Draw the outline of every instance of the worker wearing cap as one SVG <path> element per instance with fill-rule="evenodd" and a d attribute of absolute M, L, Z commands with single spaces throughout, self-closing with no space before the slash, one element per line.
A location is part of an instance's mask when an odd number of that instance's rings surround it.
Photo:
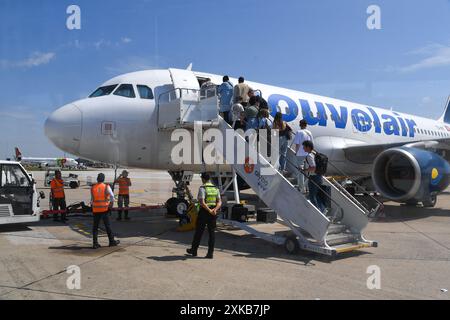
<path fill-rule="evenodd" d="M 120 221 L 122 220 L 122 214 L 124 206 L 127 208 L 129 207 L 130 199 L 129 192 L 129 188 L 132 186 L 130 178 L 128 178 L 129 172 L 126 170 L 124 170 L 117 180 L 116 178 L 115 184 L 119 184 L 118 208 L 119 206 L 118 216 L 117 220 Z M 130 220 L 129 215 L 128 217 L 129 211 L 126 208 L 125 212 L 125 220 Z"/>
<path fill-rule="evenodd" d="M 200 204 L 200 208 L 194 237 L 191 249 L 187 249 L 187 253 L 193 256 L 197 256 L 197 251 L 201 241 L 202 236 L 206 226 L 208 227 L 209 237 L 207 259 L 213 259 L 215 240 L 215 233 L 217 216 L 222 204 L 220 193 L 219 189 L 215 185 L 211 183 L 209 174 L 203 173 L 201 177 L 203 184 L 199 190 L 198 199 Z"/>
<path fill-rule="evenodd" d="M 93 228 L 93 249 L 97 249 L 101 247 L 98 242 L 98 230 L 100 221 L 103 220 L 105 227 L 109 240 L 109 247 L 117 246 L 121 241 L 115 240 L 110 226 L 109 217 L 109 213 L 114 203 L 114 194 L 111 189 L 110 186 L 104 183 L 105 179 L 105 175 L 102 173 L 100 173 L 97 178 L 97 184 L 91 187 L 92 209 L 94 219 Z"/>
<path fill-rule="evenodd" d="M 66 217 L 66 204 L 64 186 L 64 182 L 62 178 L 61 171 L 57 170 L 55 172 L 55 177 L 50 184 L 52 200 L 52 204 L 53 210 L 57 211 L 59 210 L 65 212 L 61 214 L 61 221 L 65 223 L 68 219 Z M 54 214 L 53 221 L 58 221 L 59 214 Z"/>

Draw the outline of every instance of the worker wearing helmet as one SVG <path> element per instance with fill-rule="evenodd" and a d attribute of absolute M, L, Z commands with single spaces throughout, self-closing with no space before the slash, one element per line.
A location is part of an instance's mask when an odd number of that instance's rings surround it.
<path fill-rule="evenodd" d="M 57 170 L 55 172 L 55 177 L 50 183 L 52 203 L 53 210 L 58 211 L 58 210 L 63 211 L 61 214 L 61 221 L 65 223 L 68 219 L 66 217 L 66 204 L 64 186 L 64 180 L 63 182 L 61 171 Z M 58 221 L 59 214 L 54 214 L 53 221 Z"/>
<path fill-rule="evenodd" d="M 93 185 L 91 190 L 92 204 L 92 210 L 94 219 L 93 228 L 93 249 L 97 249 L 101 247 L 98 241 L 98 230 L 100 221 L 103 220 L 105 227 L 109 240 L 109 246 L 112 247 L 117 246 L 121 241 L 115 240 L 110 225 L 109 218 L 109 214 L 113 206 L 114 202 L 114 194 L 111 189 L 109 185 L 105 184 L 105 175 L 102 173 L 100 173 L 97 178 L 97 184 Z"/>
<path fill-rule="evenodd" d="M 124 170 L 117 180 L 116 178 L 115 184 L 119 184 L 119 188 L 118 205 L 119 209 L 118 212 L 118 216 L 117 220 L 120 221 L 122 220 L 122 214 L 124 206 L 127 208 L 129 207 L 130 200 L 130 196 L 129 189 L 132 184 L 130 178 L 128 177 L 129 173 L 127 170 Z M 124 209 L 125 214 L 124 219 L 126 220 L 130 220 L 129 215 L 128 217 L 129 212 L 128 209 Z"/>

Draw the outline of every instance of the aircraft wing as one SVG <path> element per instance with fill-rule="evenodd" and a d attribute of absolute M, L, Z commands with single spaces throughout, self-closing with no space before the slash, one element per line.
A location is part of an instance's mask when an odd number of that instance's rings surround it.
<path fill-rule="evenodd" d="M 348 160 L 356 163 L 365 164 L 369 164 L 373 163 L 374 159 L 382 152 L 389 149 L 397 147 L 408 147 L 415 148 L 424 149 L 432 151 L 441 150 L 450 150 L 450 138 L 443 138 L 439 139 L 422 141 L 411 143 L 402 143 L 380 144 L 375 144 L 371 145 L 366 144 L 362 145 L 350 146 L 343 149 L 345 155 Z"/>

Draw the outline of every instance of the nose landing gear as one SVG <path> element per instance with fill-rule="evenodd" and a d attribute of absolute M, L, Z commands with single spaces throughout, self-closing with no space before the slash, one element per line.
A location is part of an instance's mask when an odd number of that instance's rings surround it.
<path fill-rule="evenodd" d="M 175 184 L 175 186 L 172 191 L 172 197 L 166 203 L 166 208 L 169 216 L 182 217 L 187 213 L 189 207 L 189 203 L 193 203 L 193 197 L 188 187 L 192 180 L 193 174 L 189 172 L 180 171 L 180 172 L 169 171 L 169 175 L 170 174 Z"/>

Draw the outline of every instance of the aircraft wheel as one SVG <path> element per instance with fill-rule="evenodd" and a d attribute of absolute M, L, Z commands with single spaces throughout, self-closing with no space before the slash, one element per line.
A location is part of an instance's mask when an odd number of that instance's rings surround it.
<path fill-rule="evenodd" d="M 410 200 L 405 203 L 407 206 L 415 207 L 416 205 L 417 207 L 418 201 L 414 200 Z"/>
<path fill-rule="evenodd" d="M 166 207 L 169 215 L 180 216 L 181 216 L 187 212 L 189 205 L 188 201 L 187 201 L 183 199 L 175 198 L 170 198 L 166 203 Z"/>
<path fill-rule="evenodd" d="M 436 195 L 432 195 L 429 200 L 427 200 L 423 201 L 423 206 L 427 208 L 432 208 L 436 206 L 437 202 L 437 197 Z"/>
<path fill-rule="evenodd" d="M 284 247 L 287 253 L 292 255 L 298 253 L 299 249 L 300 249 L 298 241 L 296 236 L 294 235 L 289 235 L 286 239 L 284 245 Z"/>
<path fill-rule="evenodd" d="M 72 181 L 71 183 L 70 181 L 69 187 L 72 189 L 77 189 L 79 186 L 77 182 Z"/>

